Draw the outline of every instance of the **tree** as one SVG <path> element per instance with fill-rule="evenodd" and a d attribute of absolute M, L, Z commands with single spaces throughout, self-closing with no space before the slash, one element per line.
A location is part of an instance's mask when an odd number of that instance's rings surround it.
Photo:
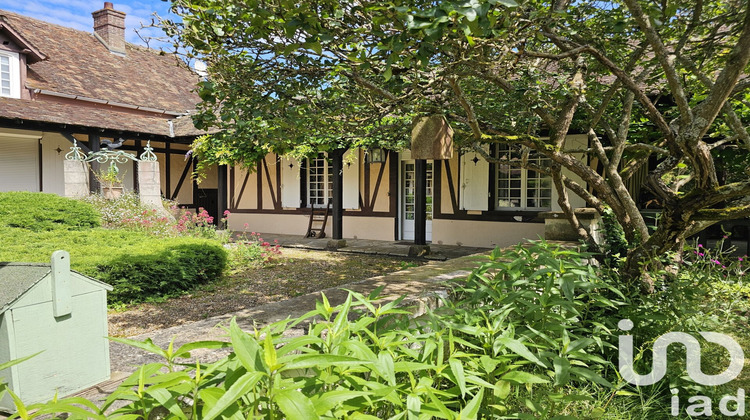
<path fill-rule="evenodd" d="M 682 249 L 685 238 L 716 222 L 750 215 L 750 173 L 746 170 L 722 181 L 717 173 L 719 151 L 747 157 L 750 139 L 746 126 L 750 107 L 748 64 L 750 57 L 750 14 L 746 3 L 739 0 L 624 0 L 615 2 L 518 0 L 397 1 L 319 1 L 260 0 L 237 2 L 225 0 L 173 0 L 173 9 L 183 20 L 161 22 L 178 46 L 209 63 L 209 79 L 199 87 L 203 102 L 194 122 L 200 127 L 220 127 L 223 133 L 200 142 L 195 149 L 207 163 L 252 162 L 269 151 L 305 153 L 372 143 L 399 148 L 412 116 L 435 113 L 447 114 L 462 147 L 473 149 L 489 161 L 499 161 L 481 147 L 488 143 L 507 144 L 522 158 L 500 161 L 552 176 L 562 210 L 583 239 L 591 242 L 591 234 L 577 219 L 568 199 L 569 190 L 601 213 L 610 212 L 623 229 L 629 246 L 625 269 L 630 278 L 642 278 L 644 290 L 653 287 L 647 277 L 640 277 L 642 265 L 665 253 Z M 627 185 L 629 178 L 648 169 L 647 188 L 663 210 L 657 227 L 650 231 Z M 583 150 L 567 150 L 567 134 L 587 133 L 590 146 Z M 600 171 L 588 164 L 593 159 L 600 161 Z M 545 156 L 542 165 L 528 156 Z M 572 171 L 580 180 L 565 175 Z"/>

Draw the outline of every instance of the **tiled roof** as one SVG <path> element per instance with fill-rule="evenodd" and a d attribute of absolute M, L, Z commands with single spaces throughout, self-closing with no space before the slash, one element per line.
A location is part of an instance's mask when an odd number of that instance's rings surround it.
<path fill-rule="evenodd" d="M 175 56 L 127 43 L 125 56 L 114 54 L 91 33 L 72 29 L 1 10 L 0 21 L 37 49 L 46 59 L 28 64 L 26 87 L 39 90 L 32 100 L 0 98 L 0 119 L 18 120 L 69 125 L 173 137 L 196 136 L 206 133 L 195 129 L 189 116 L 175 118 L 175 114 L 188 114 L 200 100 L 194 90 L 199 77 Z M 165 112 L 133 112 L 135 108 Z"/>
<path fill-rule="evenodd" d="M 179 121 L 179 130 L 170 129 L 170 123 L 171 117 L 154 115 L 135 115 L 131 113 L 120 111 L 115 108 L 104 109 L 66 103 L 59 103 L 46 101 L 0 98 L 0 118 L 73 125 L 88 127 L 148 134 L 172 137 L 189 136 L 197 136 L 204 133 L 194 128 L 189 117 L 181 117 L 173 121 Z"/>
<path fill-rule="evenodd" d="M 0 10 L 7 22 L 48 58 L 30 65 L 26 85 L 33 88 L 139 106 L 143 106 L 177 112 L 186 112 L 194 109 L 199 97 L 192 91 L 200 77 L 182 63 L 175 56 L 127 43 L 125 57 L 113 54 L 91 33 L 60 26 L 6 11 Z"/>

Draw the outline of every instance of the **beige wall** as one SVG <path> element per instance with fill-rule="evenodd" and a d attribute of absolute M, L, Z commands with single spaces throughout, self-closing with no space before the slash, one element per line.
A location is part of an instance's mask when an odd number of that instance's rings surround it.
<path fill-rule="evenodd" d="M 240 231 L 285 234 L 303 236 L 307 230 L 309 218 L 309 214 L 260 214 L 234 213 L 230 215 L 229 230 Z M 344 216 L 343 221 L 343 238 L 351 238 L 368 239 L 389 241 L 393 240 L 394 224 L 394 218 Z M 332 225 L 330 217 L 326 229 L 326 234 L 329 239 L 332 235 Z M 249 225 L 245 228 L 245 223 Z"/>
<path fill-rule="evenodd" d="M 309 215 L 305 214 L 262 214 L 232 213 L 229 219 L 229 230 L 242 231 L 283 234 L 298 235 L 302 236 L 306 233 L 309 219 Z M 330 221 L 326 229 L 327 236 L 330 236 L 330 230 L 331 226 Z M 246 222 L 248 224 L 247 228 L 243 227 Z"/>
<path fill-rule="evenodd" d="M 471 246 L 492 248 L 497 246 L 502 247 L 513 245 L 524 239 L 538 239 L 544 236 L 544 223 L 536 223 L 507 222 L 451 220 L 438 219 L 433 221 L 432 232 L 432 243 L 438 244 Z"/>
<path fill-rule="evenodd" d="M 343 219 L 343 234 L 344 238 L 368 239 L 376 240 L 393 241 L 394 239 L 395 220 L 391 217 L 344 217 Z"/>

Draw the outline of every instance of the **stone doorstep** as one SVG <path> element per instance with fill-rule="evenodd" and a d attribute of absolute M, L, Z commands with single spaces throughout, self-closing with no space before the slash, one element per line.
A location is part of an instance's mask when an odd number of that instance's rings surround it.
<path fill-rule="evenodd" d="M 481 253 L 439 262 L 430 262 L 423 266 L 388 274 L 309 294 L 244 310 L 237 313 L 218 316 L 129 338 L 137 340 L 152 339 L 157 346 L 166 347 L 174 336 L 176 347 L 191 341 L 214 340 L 227 341 L 226 332 L 219 325 L 227 325 L 234 316 L 241 329 L 248 331 L 289 317 L 296 318 L 313 309 L 321 293 L 325 293 L 332 306 L 343 304 L 350 290 L 367 295 L 378 287 L 385 286 L 381 295 L 386 296 L 378 302 L 384 304 L 394 300 L 403 295 L 408 297 L 398 306 L 413 308 L 413 317 L 418 317 L 441 305 L 448 292 L 443 283 L 447 281 L 466 276 L 470 273 L 470 269 L 477 266 L 477 258 L 487 253 Z M 141 364 L 162 361 L 159 357 L 120 343 L 110 342 L 110 357 L 113 371 L 110 380 L 72 395 L 100 403 L 126 379 Z M 192 352 L 193 360 L 197 359 L 205 363 L 213 362 L 229 354 L 229 349 L 201 349 Z M 291 337 L 300 336 L 306 332 L 308 326 L 302 324 L 285 331 L 285 335 Z"/>

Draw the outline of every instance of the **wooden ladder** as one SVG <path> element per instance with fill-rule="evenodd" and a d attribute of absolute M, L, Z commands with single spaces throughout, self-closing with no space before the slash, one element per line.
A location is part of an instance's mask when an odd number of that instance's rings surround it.
<path fill-rule="evenodd" d="M 315 237 L 316 238 L 323 238 L 326 236 L 325 229 L 330 212 L 332 203 L 330 199 L 326 207 L 317 207 L 311 206 L 311 210 L 307 232 L 305 238 Z"/>

